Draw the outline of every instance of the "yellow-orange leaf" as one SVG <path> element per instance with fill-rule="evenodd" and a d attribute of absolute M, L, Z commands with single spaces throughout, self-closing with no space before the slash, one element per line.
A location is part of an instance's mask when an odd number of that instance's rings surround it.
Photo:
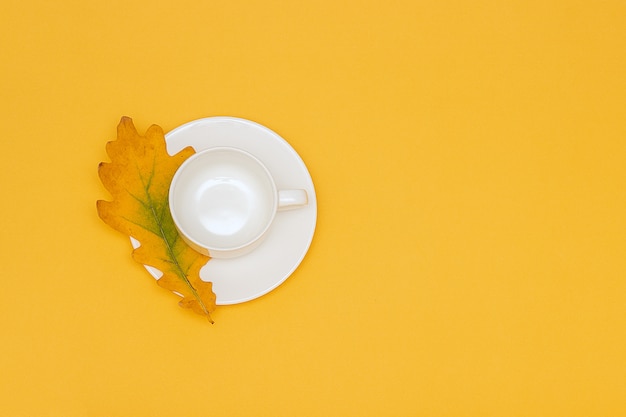
<path fill-rule="evenodd" d="M 188 246 L 180 237 L 176 229 L 169 210 L 168 197 L 169 185 L 178 167 L 195 151 L 189 147 L 172 156 L 167 153 L 163 130 L 159 126 L 153 125 L 146 131 L 145 136 L 139 135 L 131 119 L 123 116 L 117 128 L 117 140 L 107 143 L 106 150 L 112 162 L 99 164 L 98 173 L 103 184 L 113 197 L 112 201 L 97 200 L 98 214 L 103 221 L 113 228 L 139 241 L 141 245 L 133 251 L 132 256 L 135 261 L 158 269 L 164 274 L 156 282 L 162 287 L 183 296 L 179 305 L 206 316 L 212 323 L 210 314 L 215 308 L 215 295 L 212 290 L 212 284 L 201 280 L 199 274 L 200 269 L 210 258 L 197 252 Z"/>

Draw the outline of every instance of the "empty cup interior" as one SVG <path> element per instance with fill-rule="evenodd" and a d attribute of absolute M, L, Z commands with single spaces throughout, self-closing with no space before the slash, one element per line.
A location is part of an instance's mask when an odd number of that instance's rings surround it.
<path fill-rule="evenodd" d="M 259 238 L 267 228 L 275 215 L 277 202 L 277 192 L 270 176 L 265 167 L 253 157 L 245 152 L 231 149 L 218 148 L 194 155 L 181 166 L 173 179 L 170 198 L 170 206 L 174 219 L 182 233 L 196 244 L 209 249 L 224 250 L 236 249 L 252 242 Z"/>

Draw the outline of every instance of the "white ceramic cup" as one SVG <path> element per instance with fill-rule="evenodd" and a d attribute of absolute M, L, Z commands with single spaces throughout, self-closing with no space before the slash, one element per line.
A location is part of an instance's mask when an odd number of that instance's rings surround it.
<path fill-rule="evenodd" d="M 213 258 L 230 258 L 243 255 L 251 251 L 259 245 L 267 234 L 278 211 L 306 206 L 308 202 L 306 189 L 278 190 L 269 170 L 254 156 L 240 149 L 228 147 L 218 147 L 199 152 L 191 156 L 179 167 L 172 180 L 169 191 L 169 204 L 172 217 L 181 237 L 194 249 Z"/>

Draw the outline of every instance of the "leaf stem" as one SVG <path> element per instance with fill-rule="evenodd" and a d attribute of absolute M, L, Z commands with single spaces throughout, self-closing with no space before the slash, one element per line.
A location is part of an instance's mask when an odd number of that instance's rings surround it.
<path fill-rule="evenodd" d="M 192 294 L 199 304 L 204 314 L 212 325 L 214 322 L 206 306 L 196 290 L 189 280 L 186 273 L 180 264 L 176 255 L 175 254 L 171 243 L 168 239 L 164 229 L 162 217 L 158 215 L 155 209 L 155 204 L 152 199 L 149 190 L 152 178 L 149 179 L 147 184 L 145 183 L 138 166 L 137 167 L 144 189 L 147 200 L 147 204 L 158 228 L 160 236 L 165 243 L 168 253 L 174 264 L 176 274 L 185 282 Z M 169 211 L 169 206 L 166 201 L 163 210 Z M 153 173 L 154 171 L 154 162 L 153 164 Z M 165 213 L 166 217 L 169 213 Z"/>

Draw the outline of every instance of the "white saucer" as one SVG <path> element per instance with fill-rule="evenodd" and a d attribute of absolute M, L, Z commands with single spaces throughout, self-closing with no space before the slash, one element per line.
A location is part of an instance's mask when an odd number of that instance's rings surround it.
<path fill-rule="evenodd" d="M 316 195 L 311 177 L 303 161 L 292 147 L 276 133 L 265 127 L 249 120 L 231 117 L 210 117 L 186 123 L 166 134 L 167 150 L 172 155 L 190 145 L 198 152 L 209 148 L 226 146 L 239 148 L 252 154 L 264 163 L 271 173 L 279 189 L 304 189 L 308 192 L 309 203 L 307 207 L 278 213 L 267 237 L 261 245 L 248 255 L 230 259 L 211 259 L 200 271 L 201 279 L 212 282 L 218 305 L 237 304 L 257 298 L 276 288 L 290 276 L 300 264 L 309 249 L 315 230 L 317 214 Z M 146 266 L 151 275 L 158 279 L 162 274 L 157 269 Z M 140 243 L 131 238 L 134 248 Z"/>

